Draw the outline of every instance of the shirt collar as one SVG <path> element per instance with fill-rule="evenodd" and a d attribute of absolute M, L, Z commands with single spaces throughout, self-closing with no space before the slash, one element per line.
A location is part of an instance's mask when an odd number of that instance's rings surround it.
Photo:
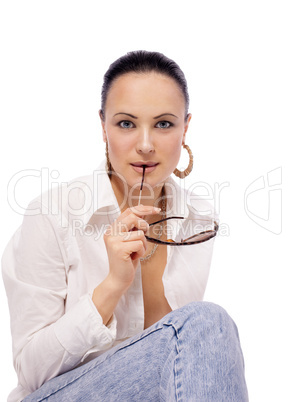
<path fill-rule="evenodd" d="M 106 169 L 106 162 L 104 159 L 93 173 L 93 175 L 89 176 L 87 183 L 92 192 L 92 200 L 91 204 L 86 213 L 84 217 L 84 224 L 86 225 L 93 222 L 95 215 L 107 215 L 108 212 L 114 214 L 119 214 L 120 210 Z"/>

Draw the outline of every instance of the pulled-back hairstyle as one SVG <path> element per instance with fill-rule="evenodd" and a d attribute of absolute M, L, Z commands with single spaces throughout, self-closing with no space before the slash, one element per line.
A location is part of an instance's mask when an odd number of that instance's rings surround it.
<path fill-rule="evenodd" d="M 114 81 L 122 75 L 133 72 L 136 73 L 145 73 L 153 71 L 167 76 L 173 79 L 177 83 L 183 94 L 185 101 L 185 114 L 187 119 L 189 104 L 189 97 L 186 79 L 184 74 L 178 65 L 178 64 L 161 53 L 141 50 L 139 51 L 135 51 L 129 52 L 112 63 L 104 76 L 104 78 L 101 95 L 101 114 L 103 119 L 105 119 L 105 109 L 108 93 Z"/>

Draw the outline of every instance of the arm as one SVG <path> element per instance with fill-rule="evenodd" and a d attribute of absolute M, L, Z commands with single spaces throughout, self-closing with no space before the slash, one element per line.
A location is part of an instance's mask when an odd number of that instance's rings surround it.
<path fill-rule="evenodd" d="M 45 382 L 61 373 L 69 370 L 79 364 L 87 351 L 92 348 L 96 351 L 108 349 L 113 343 L 116 333 L 115 322 L 111 324 L 111 330 L 103 325 L 102 317 L 98 312 L 93 303 L 90 295 L 85 295 L 67 311 L 65 311 L 65 301 L 67 294 L 67 277 L 69 269 L 67 254 L 64 245 L 65 236 L 64 229 L 60 228 L 55 217 L 47 215 L 25 216 L 21 227 L 7 247 L 2 260 L 3 276 L 8 298 L 11 320 L 11 327 L 13 342 L 14 365 L 21 385 L 31 392 L 38 388 Z"/>
<path fill-rule="evenodd" d="M 136 270 L 139 260 L 145 253 L 147 246 L 147 242 L 144 233 L 148 226 L 147 222 L 142 217 L 159 213 L 160 209 L 149 206 L 140 205 L 136 207 L 127 209 L 115 220 L 113 224 L 109 226 L 104 236 L 104 240 L 108 256 L 109 264 L 109 273 L 105 280 L 94 290 L 92 299 L 97 309 L 101 315 L 105 324 L 109 322 L 116 306 L 122 295 L 126 292 L 133 282 Z"/>
<path fill-rule="evenodd" d="M 109 276 L 94 290 L 93 297 L 85 295 L 66 312 L 65 303 L 67 292 L 67 278 L 70 268 L 67 247 L 67 229 L 62 228 L 54 216 L 46 214 L 34 216 L 25 216 L 21 228 L 7 248 L 3 258 L 3 275 L 9 303 L 13 344 L 14 365 L 21 385 L 31 393 L 50 379 L 77 366 L 89 350 L 95 352 L 107 349 L 113 344 L 116 334 L 116 322 L 110 319 L 121 296 L 133 282 L 134 274 L 139 258 L 145 251 L 139 237 L 143 239 L 143 231 L 133 231 L 122 235 L 116 231 L 117 223 L 114 223 L 114 231 L 104 235 L 109 259 Z M 139 218 L 129 211 L 119 216 L 133 228 L 138 225 Z"/>

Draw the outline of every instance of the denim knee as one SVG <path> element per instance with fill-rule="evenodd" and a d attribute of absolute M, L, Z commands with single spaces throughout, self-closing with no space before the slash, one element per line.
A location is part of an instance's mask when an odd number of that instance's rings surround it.
<path fill-rule="evenodd" d="M 166 318 L 164 324 L 173 326 L 178 335 L 186 329 L 192 330 L 194 334 L 200 331 L 201 332 L 205 331 L 205 337 L 210 333 L 215 337 L 215 333 L 229 333 L 229 335 L 238 339 L 238 331 L 236 325 L 225 309 L 218 305 L 210 302 L 192 302 L 170 313 Z"/>
<path fill-rule="evenodd" d="M 171 345 L 167 344 L 167 348 L 176 348 L 176 352 L 173 356 L 173 368 L 174 376 L 165 374 L 170 381 L 161 384 L 161 391 L 163 395 L 172 394 L 176 388 L 177 401 L 188 400 L 187 395 L 193 395 L 193 400 L 221 401 L 226 400 L 248 401 L 244 373 L 244 362 L 236 325 L 227 312 L 221 306 L 208 302 L 192 302 L 168 315 L 164 325 L 174 327 L 175 343 Z M 168 359 L 164 368 L 170 368 Z"/>

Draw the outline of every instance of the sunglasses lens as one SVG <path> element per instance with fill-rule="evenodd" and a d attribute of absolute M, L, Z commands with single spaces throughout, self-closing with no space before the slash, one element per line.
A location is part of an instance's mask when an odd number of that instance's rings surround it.
<path fill-rule="evenodd" d="M 190 219 L 183 220 L 181 219 L 173 218 L 154 224 L 150 225 L 149 230 L 144 234 L 147 236 L 153 241 L 162 242 L 172 245 L 191 244 L 195 244 L 199 243 L 204 242 L 212 238 L 216 235 L 214 228 L 214 222 L 210 221 L 210 225 L 207 225 L 207 221 L 199 223 L 199 221 L 197 224 Z"/>
<path fill-rule="evenodd" d="M 206 232 L 194 235 L 192 237 L 184 239 L 183 243 L 197 243 L 204 242 L 212 238 L 216 235 L 216 232 L 214 231 L 208 231 Z"/>

